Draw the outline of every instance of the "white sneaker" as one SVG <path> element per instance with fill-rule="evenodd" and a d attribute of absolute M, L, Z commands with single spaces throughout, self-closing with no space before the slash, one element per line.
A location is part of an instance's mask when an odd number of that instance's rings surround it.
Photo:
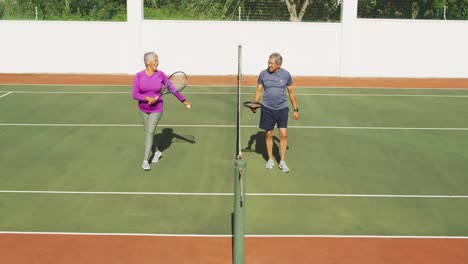
<path fill-rule="evenodd" d="M 154 153 L 154 156 L 151 162 L 151 163 L 155 163 L 158 162 L 158 161 L 162 155 L 162 151 L 161 153 L 158 149 L 158 151 Z"/>
<path fill-rule="evenodd" d="M 279 168 L 283 171 L 281 172 L 288 173 L 290 171 L 288 167 L 285 162 L 286 161 L 281 161 L 279 165 Z"/>
<path fill-rule="evenodd" d="M 149 164 L 148 161 L 144 160 L 142 166 L 143 170 L 145 170 L 146 171 L 151 169 Z"/>
<path fill-rule="evenodd" d="M 266 169 L 272 169 L 274 165 L 274 161 L 272 160 L 268 160 L 265 166 Z"/>

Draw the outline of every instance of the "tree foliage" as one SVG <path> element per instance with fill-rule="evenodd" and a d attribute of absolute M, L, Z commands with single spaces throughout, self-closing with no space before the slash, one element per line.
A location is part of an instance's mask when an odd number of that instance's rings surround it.
<path fill-rule="evenodd" d="M 301 21 L 332 22 L 340 20 L 341 8 L 341 2 L 346 0 L 144 0 L 145 19 L 209 20 L 289 21 Z M 25 19 L 32 20 L 36 19 L 36 14 L 38 20 L 84 20 L 107 21 L 126 21 L 126 0 L 0 0 L 0 19 Z M 427 19 L 437 19 L 468 20 L 468 0 L 359 0 L 358 17 L 365 18 Z"/>
<path fill-rule="evenodd" d="M 365 18 L 389 18 L 412 19 L 439 19 L 462 20 L 468 20 L 468 0 L 359 0 L 358 11 L 358 17 Z"/>
<path fill-rule="evenodd" d="M 234 20 L 265 21 L 339 21 L 341 8 L 337 0 L 201 0 L 175 0 L 171 1 L 165 0 L 145 0 L 145 18 L 150 19 L 186 19 Z"/>
<path fill-rule="evenodd" d="M 126 0 L 1 0 L 4 4 L 3 13 L 1 10 L 2 6 L 0 3 L 0 19 L 22 19 L 32 20 L 36 19 L 36 13 L 38 20 L 80 20 L 113 21 L 122 21 L 126 20 Z"/>
<path fill-rule="evenodd" d="M 231 0 L 225 0 L 223 1 L 215 0 L 146 0 L 144 2 L 145 18 L 152 19 L 162 19 L 167 20 L 171 19 L 184 20 L 230 20 L 234 19 L 238 4 L 239 1 Z"/>

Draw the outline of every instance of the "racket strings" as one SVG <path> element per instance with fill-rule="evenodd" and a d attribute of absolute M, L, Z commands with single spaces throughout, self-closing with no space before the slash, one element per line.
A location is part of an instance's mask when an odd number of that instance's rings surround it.
<path fill-rule="evenodd" d="M 186 75 L 182 73 L 175 73 L 177 74 L 173 74 L 169 79 L 170 85 L 169 84 L 169 89 L 173 91 L 179 91 L 183 89 L 187 84 L 188 79 Z"/>

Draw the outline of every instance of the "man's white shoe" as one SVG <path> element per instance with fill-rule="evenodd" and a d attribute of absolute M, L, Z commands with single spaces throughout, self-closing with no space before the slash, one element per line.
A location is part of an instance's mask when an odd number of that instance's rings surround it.
<path fill-rule="evenodd" d="M 158 161 L 162 155 L 162 152 L 158 150 L 158 151 L 154 153 L 154 156 L 151 162 L 154 163 L 158 162 Z"/>
<path fill-rule="evenodd" d="M 274 165 L 274 161 L 272 160 L 268 160 L 265 166 L 266 169 L 272 169 Z"/>
<path fill-rule="evenodd" d="M 281 172 L 288 173 L 290 171 L 288 167 L 284 161 L 281 161 L 279 165 L 279 168 L 283 171 Z"/>
<path fill-rule="evenodd" d="M 148 161 L 144 160 L 146 161 L 143 161 L 142 167 L 144 171 L 145 170 L 146 171 L 151 169 Z"/>

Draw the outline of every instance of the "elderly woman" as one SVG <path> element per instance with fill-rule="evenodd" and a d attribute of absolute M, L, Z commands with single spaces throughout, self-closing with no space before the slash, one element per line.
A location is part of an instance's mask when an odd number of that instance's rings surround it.
<path fill-rule="evenodd" d="M 168 78 L 162 71 L 158 70 L 159 61 L 157 53 L 149 52 L 144 54 L 145 69 L 137 73 L 134 78 L 132 94 L 134 99 L 138 101 L 138 108 L 144 127 L 146 135 L 144 157 L 142 167 L 145 170 L 150 170 L 149 158 L 151 154 L 153 154 L 152 163 L 157 162 L 162 154 L 157 148 L 152 151 L 153 139 L 157 125 L 163 113 L 163 99 L 160 93 L 164 87 L 168 82 Z M 172 94 L 189 109 L 191 107 L 191 103 L 184 98 L 178 91 Z"/>

